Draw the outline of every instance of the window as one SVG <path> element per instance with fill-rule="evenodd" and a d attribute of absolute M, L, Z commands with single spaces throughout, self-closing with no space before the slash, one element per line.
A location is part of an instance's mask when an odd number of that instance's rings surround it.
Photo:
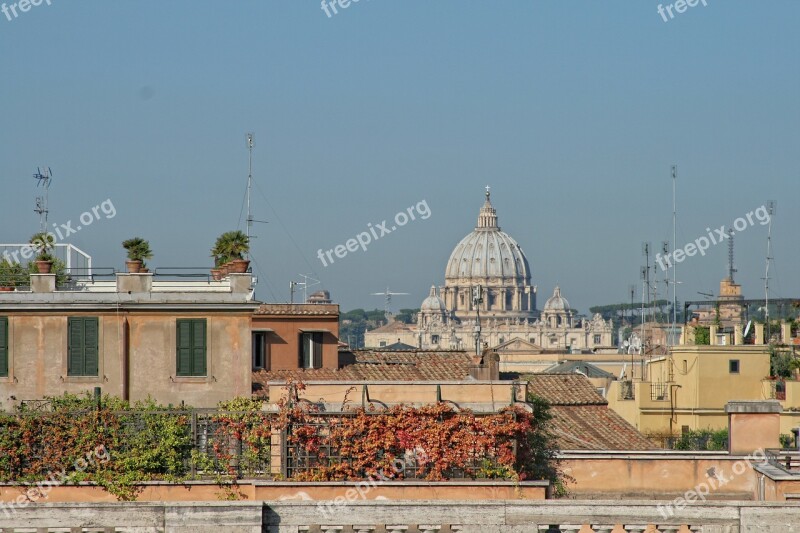
<path fill-rule="evenodd" d="M 436 334 L 432 334 L 434 335 L 431 335 L 431 343 L 434 344 L 439 344 L 440 340 L 440 336 Z"/>
<path fill-rule="evenodd" d="M 259 370 L 261 369 L 270 370 L 270 361 L 269 344 L 267 341 L 268 332 L 264 331 L 255 331 L 252 335 L 253 365 L 253 370 Z"/>
<path fill-rule="evenodd" d="M 385 347 L 387 345 L 386 341 L 380 341 L 379 343 L 379 347 Z"/>
<path fill-rule="evenodd" d="M 594 344 L 597 345 L 601 343 L 601 335 L 595 334 L 594 337 Z"/>
<path fill-rule="evenodd" d="M 9 373 L 8 354 L 9 354 L 8 329 L 8 318 L 4 317 L 0 317 L 0 377 L 8 377 Z"/>
<path fill-rule="evenodd" d="M 300 342 L 299 367 L 304 369 L 317 368 L 322 368 L 322 345 L 323 333 L 319 332 L 305 332 L 300 334 Z"/>
<path fill-rule="evenodd" d="M 738 360 L 729 360 L 729 373 L 734 374 L 738 374 L 740 371 L 740 361 Z"/>
<path fill-rule="evenodd" d="M 98 362 L 99 356 L 98 343 L 98 317 L 69 317 L 68 322 L 68 376 L 98 376 Z"/>
<path fill-rule="evenodd" d="M 203 319 L 178 319 L 177 324 L 177 376 L 190 377 L 203 377 L 207 375 L 207 321 Z"/>

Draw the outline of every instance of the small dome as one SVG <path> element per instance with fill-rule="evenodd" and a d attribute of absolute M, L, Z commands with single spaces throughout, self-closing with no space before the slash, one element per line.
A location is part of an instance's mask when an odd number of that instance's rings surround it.
<path fill-rule="evenodd" d="M 435 286 L 432 286 L 430 290 L 429 296 L 422 302 L 420 310 L 422 312 L 428 312 L 441 313 L 445 311 L 445 305 L 442 299 L 437 295 L 437 291 Z"/>
<path fill-rule="evenodd" d="M 552 297 L 547 300 L 544 306 L 544 311 L 569 311 L 570 307 L 569 303 L 565 298 L 561 296 L 560 287 L 556 286 Z"/>

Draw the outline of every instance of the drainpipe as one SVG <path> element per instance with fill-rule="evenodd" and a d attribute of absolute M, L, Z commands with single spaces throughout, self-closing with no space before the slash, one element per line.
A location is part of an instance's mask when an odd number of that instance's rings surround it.
<path fill-rule="evenodd" d="M 122 398 L 125 402 L 130 400 L 129 384 L 130 378 L 130 330 L 127 313 L 124 317 L 122 326 L 123 330 L 122 339 L 123 349 L 122 372 Z"/>

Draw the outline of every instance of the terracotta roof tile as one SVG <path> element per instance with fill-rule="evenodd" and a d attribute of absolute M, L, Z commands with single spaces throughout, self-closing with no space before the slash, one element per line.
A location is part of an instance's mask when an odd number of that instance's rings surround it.
<path fill-rule="evenodd" d="M 361 350 L 353 352 L 356 362 L 339 369 L 301 369 L 293 370 L 257 371 L 253 373 L 254 394 L 258 396 L 268 396 L 268 382 L 273 381 L 284 381 L 291 379 L 298 381 L 458 381 L 470 379 L 470 369 L 473 365 L 472 357 L 463 351 L 382 351 Z"/>
<path fill-rule="evenodd" d="M 399 321 L 394 321 L 369 331 L 371 333 L 382 333 L 403 332 L 412 331 L 412 329 L 409 325 Z"/>
<path fill-rule="evenodd" d="M 339 308 L 338 304 L 263 304 L 253 313 L 256 315 L 292 315 L 317 316 L 321 315 L 330 316 L 339 316 Z"/>
<path fill-rule="evenodd" d="M 529 391 L 550 402 L 553 418 L 550 425 L 557 440 L 559 448 L 565 450 L 651 450 L 657 447 L 617 413 L 609 408 L 606 401 L 584 375 L 573 374 L 537 374 L 525 376 L 529 383 Z"/>
<path fill-rule="evenodd" d="M 651 450 L 657 447 L 614 411 L 603 405 L 560 405 L 550 407 L 553 418 L 550 423 L 559 448 L 563 450 Z"/>
<path fill-rule="evenodd" d="M 583 375 L 572 373 L 566 374 L 534 374 L 523 377 L 529 382 L 529 390 L 534 394 L 545 399 L 552 405 L 607 405 L 607 401 L 598 393 L 593 385 Z"/>

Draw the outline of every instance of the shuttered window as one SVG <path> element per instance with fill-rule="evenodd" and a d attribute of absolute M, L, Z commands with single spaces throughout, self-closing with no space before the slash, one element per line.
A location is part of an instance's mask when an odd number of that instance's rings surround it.
<path fill-rule="evenodd" d="M 305 332 L 300 334 L 299 367 L 307 369 L 322 368 L 322 349 L 323 333 L 319 332 Z"/>
<path fill-rule="evenodd" d="M 68 322 L 68 376 L 98 376 L 99 340 L 99 322 L 97 317 L 69 317 Z"/>
<path fill-rule="evenodd" d="M 205 319 L 178 319 L 177 324 L 177 376 L 207 376 L 207 348 L 206 337 L 207 325 Z"/>
<path fill-rule="evenodd" d="M 9 373 L 8 357 L 9 353 L 8 328 L 8 317 L 0 317 L 0 377 L 8 377 Z"/>

